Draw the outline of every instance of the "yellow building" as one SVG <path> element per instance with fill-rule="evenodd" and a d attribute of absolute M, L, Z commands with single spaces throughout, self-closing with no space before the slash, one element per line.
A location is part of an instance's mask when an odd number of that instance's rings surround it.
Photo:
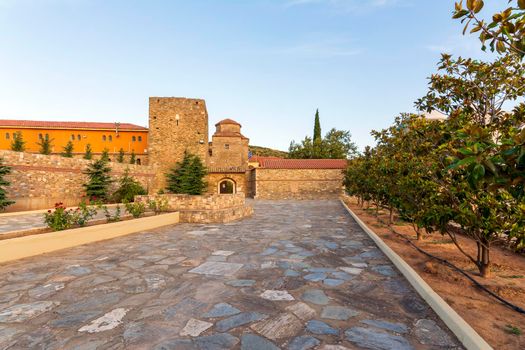
<path fill-rule="evenodd" d="M 99 157 L 104 149 L 108 150 L 111 159 L 115 160 L 121 148 L 126 154 L 125 160 L 127 163 L 132 152 L 136 154 L 136 163 L 141 164 L 147 164 L 148 130 L 147 128 L 127 123 L 77 122 L 64 122 L 17 120 L 0 120 L 0 149 L 10 150 L 16 132 L 20 131 L 25 142 L 25 152 L 38 153 L 40 149 L 39 143 L 46 138 L 51 140 L 51 149 L 53 154 L 61 154 L 69 140 L 73 143 L 73 153 L 76 158 L 84 155 L 88 144 L 90 145 L 95 158 Z"/>

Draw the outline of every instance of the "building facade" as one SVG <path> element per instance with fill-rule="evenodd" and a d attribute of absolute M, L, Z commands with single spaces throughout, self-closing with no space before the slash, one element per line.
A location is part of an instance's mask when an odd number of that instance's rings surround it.
<path fill-rule="evenodd" d="M 17 132 L 20 132 L 25 143 L 25 152 L 32 153 L 39 153 L 40 149 L 39 143 L 46 139 L 51 140 L 51 154 L 62 154 L 67 143 L 71 141 L 73 145 L 73 157 L 81 157 L 85 154 L 87 145 L 90 144 L 94 158 L 99 157 L 106 148 L 109 153 L 110 159 L 115 160 L 121 148 L 125 154 L 125 161 L 128 162 L 132 153 L 134 153 L 138 164 L 147 164 L 148 134 L 148 129 L 137 125 L 126 123 L 73 122 L 32 121 L 24 120 L 0 120 L 0 150 L 9 150 Z"/>
<path fill-rule="evenodd" d="M 89 143 L 96 158 L 107 148 L 114 162 L 120 149 L 124 149 L 127 159 L 133 151 L 145 171 L 135 168 L 132 175 L 147 173 L 148 179 L 147 184 L 149 193 L 153 194 L 166 188 L 166 175 L 184 156 L 185 152 L 199 156 L 207 168 L 208 174 L 206 179 L 209 193 L 229 194 L 242 193 L 250 197 L 265 199 L 304 199 L 337 198 L 342 192 L 346 160 L 319 159 L 309 160 L 268 157 L 249 157 L 249 139 L 241 133 L 242 125 L 231 119 L 224 119 L 215 124 L 215 130 L 210 140 L 208 128 L 209 123 L 205 100 L 199 99 L 168 97 L 149 97 L 149 129 L 131 124 L 69 122 L 49 122 L 10 120 L 0 120 L 0 150 L 9 150 L 15 133 L 21 132 L 26 145 L 26 152 L 38 154 L 40 141 L 46 138 L 52 140 L 52 153 L 59 155 L 70 140 L 74 147 L 73 153 L 78 159 L 84 155 L 86 147 Z M 63 174 L 66 180 L 71 172 L 61 167 L 61 157 L 54 157 L 51 164 L 44 155 L 20 157 L 10 154 L 8 159 L 16 170 L 36 174 L 26 181 L 30 186 L 20 186 L 18 197 L 23 198 L 28 197 L 28 203 L 35 207 L 38 198 L 51 195 L 38 195 L 33 188 L 47 188 L 48 180 L 40 175 L 54 172 Z M 72 203 L 81 193 L 59 193 L 52 193 L 60 198 L 69 195 Z M 80 177 L 85 164 L 81 162 L 75 172 Z M 37 183 L 41 178 L 44 184 Z"/>
<path fill-rule="evenodd" d="M 185 151 L 198 155 L 208 168 L 207 184 L 209 193 L 229 194 L 234 193 L 242 193 L 250 197 L 265 199 L 301 199 L 336 198 L 342 193 L 343 171 L 346 167 L 347 160 L 319 159 L 312 160 L 286 159 L 271 157 L 259 157 L 249 158 L 249 139 L 241 133 L 241 124 L 231 119 L 224 119 L 215 124 L 215 131 L 208 143 L 208 115 L 204 100 L 170 97 L 150 97 L 149 154 L 150 164 L 158 167 L 162 173 L 166 173 L 178 162 L 182 160 Z M 158 182 L 161 190 L 166 184 L 163 177 Z"/>

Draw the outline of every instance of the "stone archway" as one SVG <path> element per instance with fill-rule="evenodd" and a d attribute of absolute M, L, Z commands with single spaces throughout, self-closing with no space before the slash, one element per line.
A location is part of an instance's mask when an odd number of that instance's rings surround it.
<path fill-rule="evenodd" d="M 223 178 L 225 179 L 220 180 L 218 184 L 218 193 L 221 194 L 235 194 L 236 192 L 236 184 L 234 180 L 227 178 Z"/>

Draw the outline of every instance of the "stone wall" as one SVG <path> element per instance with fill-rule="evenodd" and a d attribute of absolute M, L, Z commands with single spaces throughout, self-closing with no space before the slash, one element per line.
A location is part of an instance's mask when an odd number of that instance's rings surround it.
<path fill-rule="evenodd" d="M 198 99 L 179 98 L 171 97 L 150 97 L 149 102 L 149 135 L 148 156 L 149 164 L 159 168 L 161 173 L 165 173 L 177 163 L 182 160 L 185 151 L 200 156 L 204 164 L 207 164 L 208 152 L 208 116 L 204 100 Z M 165 184 L 165 178 L 159 175 L 158 189 L 164 188 Z"/>
<path fill-rule="evenodd" d="M 273 169 L 257 168 L 252 170 L 252 178 L 255 177 L 254 181 L 255 189 L 251 191 L 255 194 L 255 199 L 328 199 L 337 198 L 342 194 L 343 186 L 343 173 L 341 169 Z"/>
<path fill-rule="evenodd" d="M 156 194 L 158 195 L 138 196 L 134 197 L 136 202 L 146 202 L 149 200 L 166 200 L 168 204 L 168 211 L 180 211 L 180 222 L 203 223 L 222 223 L 240 219 L 249 216 L 253 213 L 253 208 L 246 203 L 244 194 L 221 195 L 215 194 L 200 195 Z"/>
<path fill-rule="evenodd" d="M 236 193 L 242 193 L 247 194 L 246 184 L 245 173 L 210 173 L 206 176 L 206 180 L 208 185 L 208 191 L 207 189 L 208 194 L 215 194 L 219 193 L 218 186 L 220 182 L 224 179 L 228 179 L 233 180 L 236 186 Z"/>
<path fill-rule="evenodd" d="M 62 202 L 69 206 L 77 205 L 85 193 L 83 186 L 87 179 L 83 172 L 91 161 L 82 159 L 64 157 L 53 155 L 46 155 L 0 150 L 0 157 L 5 165 L 12 167 L 12 172 L 6 179 L 12 183 L 8 188 L 8 197 L 17 202 L 8 207 L 6 211 L 14 211 L 44 209 L 53 207 L 55 202 Z M 143 186 L 151 192 L 156 186 L 156 172 L 153 167 L 109 162 L 112 169 L 111 175 L 115 181 L 123 174 L 126 168 L 130 168 L 130 174 L 136 178 Z M 118 185 L 114 182 L 112 190 Z"/>

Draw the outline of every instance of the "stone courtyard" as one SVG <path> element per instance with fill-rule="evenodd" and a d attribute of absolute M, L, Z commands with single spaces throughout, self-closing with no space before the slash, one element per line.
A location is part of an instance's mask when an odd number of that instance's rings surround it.
<path fill-rule="evenodd" d="M 0 269 L 0 349 L 307 349 L 460 349 L 459 342 L 347 213 L 339 202 L 335 201 L 254 201 L 254 217 L 241 221 L 218 225 L 201 225 L 181 224 L 78 247 L 2 265 Z"/>

